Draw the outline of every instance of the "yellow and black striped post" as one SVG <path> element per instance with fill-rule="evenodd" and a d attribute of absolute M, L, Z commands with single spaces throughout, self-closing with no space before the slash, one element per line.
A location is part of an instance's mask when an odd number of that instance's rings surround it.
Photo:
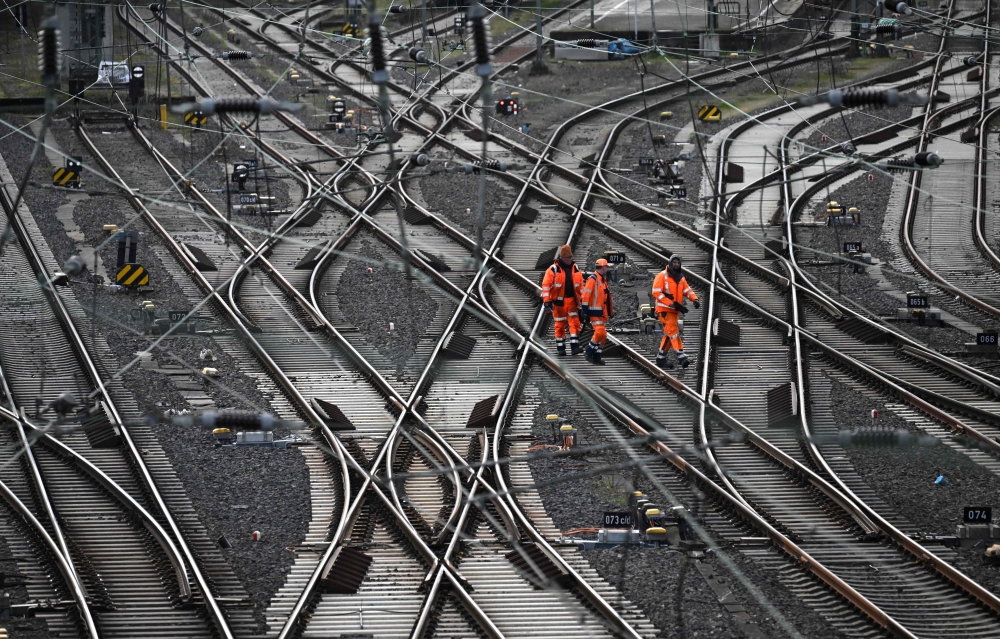
<path fill-rule="evenodd" d="M 80 177 L 79 172 L 73 168 L 62 167 L 55 170 L 53 174 L 53 185 L 63 187 L 67 186 L 76 187 L 80 187 Z"/>
<path fill-rule="evenodd" d="M 147 286 L 149 283 L 149 274 L 140 264 L 125 264 L 116 272 L 116 283 L 120 285 L 128 287 Z"/>
<path fill-rule="evenodd" d="M 201 111 L 193 111 L 185 114 L 184 119 L 185 124 L 195 127 L 199 129 L 208 122 L 208 117 Z"/>
<path fill-rule="evenodd" d="M 713 122 L 722 120 L 721 112 L 716 105 L 706 105 L 699 108 L 698 114 L 697 116 L 699 120 Z"/>

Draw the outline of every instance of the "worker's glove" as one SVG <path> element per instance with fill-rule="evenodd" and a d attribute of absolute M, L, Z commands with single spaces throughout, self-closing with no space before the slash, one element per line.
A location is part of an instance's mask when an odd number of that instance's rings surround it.
<path fill-rule="evenodd" d="M 545 310 L 551 312 L 553 306 L 551 301 L 547 301 L 543 303 L 543 308 L 544 306 Z"/>
<path fill-rule="evenodd" d="M 690 310 L 678 302 L 672 302 L 671 307 L 678 311 L 682 314 L 686 314 Z"/>
<path fill-rule="evenodd" d="M 693 305 L 695 309 L 699 309 L 700 307 L 700 301 L 696 300 L 693 303 Z"/>

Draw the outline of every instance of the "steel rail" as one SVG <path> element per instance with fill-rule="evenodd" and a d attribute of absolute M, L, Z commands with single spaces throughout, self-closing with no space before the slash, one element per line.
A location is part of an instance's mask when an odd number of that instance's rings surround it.
<path fill-rule="evenodd" d="M 283 627 L 281 636 L 283 637 L 293 632 L 295 627 L 298 623 L 298 618 L 305 606 L 305 604 L 312 595 L 312 591 L 318 581 L 318 576 L 328 561 L 339 542 L 335 538 L 335 541 L 328 549 L 326 554 L 307 584 L 302 594 L 296 603 L 291 614 Z M 459 597 L 469 612 L 481 625 L 486 633 L 491 636 L 501 636 L 492 623 L 467 595 L 464 593 L 459 593 Z M 393 388 L 386 383 L 383 389 L 389 397 L 394 399 L 398 402 L 408 402 L 396 394 Z M 350 510 L 345 510 L 343 520 L 351 520 L 352 513 L 356 513 L 360 505 L 361 501 L 357 500 Z M 359 355 L 356 364 L 367 370 L 372 374 L 378 375 L 376 371 Z M 326 327 L 328 331 L 332 330 L 338 337 L 339 335 L 329 322 L 324 319 L 316 310 L 316 314 L 321 320 L 317 323 Z M 402 508 L 397 497 L 394 494 L 394 500 L 395 512 L 402 513 Z M 391 444 L 401 422 L 402 417 L 394 427 L 388 443 Z M 207 209 L 211 211 L 213 208 L 199 193 L 196 197 L 202 200 Z M 243 239 L 245 248 L 251 251 L 254 249 L 239 233 L 238 238 Z M 300 305 L 308 312 L 313 312 L 310 308 L 308 304 L 303 304 L 301 299 L 297 299 Z M 301 297 L 300 293 L 292 287 L 288 286 L 285 289 L 289 289 L 293 292 L 293 296 L 297 298 Z M 454 575 L 448 574 L 448 580 L 454 583 L 460 583 Z M 368 486 L 367 481 L 358 495 L 364 495 L 365 490 Z M 340 338 L 341 343 L 346 345 L 353 350 L 353 347 L 342 338 Z M 283 280 L 279 273 L 274 269 L 273 274 Z M 432 572 L 437 564 L 436 559 L 432 563 Z M 169 165 L 165 158 L 160 157 L 161 161 Z M 409 527 L 409 523 L 405 522 L 404 531 Z M 344 202 L 344 206 L 350 207 L 349 203 Z M 397 517 L 405 517 L 405 515 L 397 514 Z M 221 219 L 221 215 L 216 212 L 218 217 Z M 151 150 L 153 145 L 148 145 Z M 368 206 L 374 206 L 373 202 Z M 459 503 L 456 502 L 456 509 Z M 387 448 L 383 446 L 383 451 Z M 377 467 L 378 463 L 374 465 Z"/>
<path fill-rule="evenodd" d="M 69 548 L 60 522 L 53 504 L 33 451 L 33 442 L 29 442 L 25 432 L 24 425 L 18 417 L 20 412 L 0 361 L 0 394 L 7 398 L 10 408 L 1 415 L 16 423 L 17 437 L 36 491 L 36 499 L 40 502 L 46 518 L 52 528 L 53 538 L 68 565 L 72 568 L 72 574 L 80 591 L 86 594 L 86 590 L 72 561 L 72 554 Z M 10 209 L 13 205 L 5 186 L 0 196 L 4 201 L 4 209 Z M 17 453 L 15 449 L 14 455 L 7 461 L 12 463 Z M 86 600 L 79 600 L 78 604 L 82 601 L 87 606 Z M 96 634 L 90 635 L 96 639 Z M 89 605 L 87 614 L 89 617 Z"/>
<path fill-rule="evenodd" d="M 328 562 L 339 543 L 338 538 L 348 533 L 346 523 L 355 517 L 361 502 L 359 499 L 350 509 L 346 508 L 346 503 L 334 542 L 329 547 L 317 569 L 311 577 L 303 594 L 296 603 L 290 616 L 282 630 L 282 638 L 293 631 L 299 622 L 299 618 L 312 591 L 318 582 L 319 574 Z M 397 497 L 391 501 L 370 482 L 371 477 L 358 466 L 346 451 L 340 451 L 341 444 L 338 439 L 335 446 L 332 441 L 330 445 L 349 457 L 349 461 L 367 478 L 358 495 L 364 495 L 368 487 L 372 487 L 375 491 L 386 503 L 390 510 L 399 521 L 404 532 L 416 549 L 433 567 L 437 562 L 436 558 L 422 542 L 410 523 L 407 521 Z M 340 336 L 338 331 L 316 310 L 311 308 L 304 300 L 301 294 L 264 258 L 260 258 L 280 286 L 292 295 L 303 309 L 313 315 L 314 322 L 331 332 L 347 350 L 355 352 L 352 345 Z M 489 619 L 463 591 L 457 594 L 470 614 L 481 626 L 488 635 L 497 637 L 501 636 Z M 149 143 L 141 133 L 133 127 L 137 136 L 168 170 L 183 179 L 178 170 Z M 203 206 L 225 225 L 225 219 L 192 185 L 188 185 L 189 192 L 202 202 Z M 381 379 L 380 375 L 358 353 L 356 358 L 352 358 L 359 367 L 372 377 Z M 267 247 L 257 249 L 240 233 L 236 233 L 237 239 L 242 241 L 244 249 L 259 256 Z M 382 380 L 382 392 L 392 399 L 404 401 L 386 381 Z M 450 582 L 457 583 L 464 581 L 449 573 L 447 575 Z M 299 401 L 304 410 L 313 411 L 303 398 Z M 401 418 L 392 431 L 395 432 L 401 422 Z M 316 414 L 315 422 L 323 423 Z M 351 206 L 345 202 L 344 206 Z"/>
<path fill-rule="evenodd" d="M 0 392 L 8 401 L 10 409 L 3 412 L 0 416 L 10 419 L 16 426 L 18 440 L 36 491 L 36 498 L 41 504 L 52 530 L 51 536 L 40 522 L 4 483 L 0 488 L 4 499 L 13 510 L 21 514 L 26 524 L 40 536 L 51 551 L 58 555 L 55 559 L 57 567 L 71 592 L 87 634 L 92 639 L 98 639 L 99 635 L 86 596 L 86 590 L 72 561 L 72 554 L 69 548 L 54 506 L 50 499 L 46 485 L 29 441 L 25 432 L 24 425 L 18 416 L 18 408 L 1 364 L 0 367 Z M 9 193 L 4 186 L 1 195 L 5 210 L 12 210 L 13 203 L 9 197 Z M 5 463 L 13 463 L 15 456 L 11 456 Z"/>
<path fill-rule="evenodd" d="M 31 511 L 4 482 L 0 479 L 0 494 L 9 507 L 23 519 L 26 526 L 39 537 L 47 548 L 58 571 L 67 585 L 81 618 L 87 636 L 96 639 L 100 636 L 90 610 L 82 585 L 68 556 L 64 556 L 58 542 L 52 538 L 44 526 L 34 515 Z"/>

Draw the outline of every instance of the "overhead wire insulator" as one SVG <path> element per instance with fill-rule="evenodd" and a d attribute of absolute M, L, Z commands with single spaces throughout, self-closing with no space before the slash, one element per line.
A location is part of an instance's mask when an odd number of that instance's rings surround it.
<path fill-rule="evenodd" d="M 427 166 L 430 162 L 429 156 L 425 153 L 414 153 L 410 159 L 412 163 L 418 166 Z"/>
<path fill-rule="evenodd" d="M 470 6 L 467 14 L 468 18 L 467 23 L 468 30 L 474 41 L 476 60 L 476 74 L 482 78 L 488 78 L 493 72 L 491 61 L 491 42 L 489 30 L 489 26 L 485 21 L 485 9 L 477 2 Z"/>
<path fill-rule="evenodd" d="M 171 110 L 174 114 L 183 115 L 195 111 L 200 111 L 205 115 L 213 115 L 219 113 L 258 113 L 266 115 L 281 111 L 295 112 L 301 109 L 303 105 L 286 102 L 280 102 L 265 98 L 261 99 L 248 97 L 246 98 L 220 98 L 214 99 L 208 98 L 175 106 Z"/>
<path fill-rule="evenodd" d="M 966 56 L 963 60 L 963 64 L 966 66 L 977 66 L 980 64 L 980 60 L 979 56 Z"/>
<path fill-rule="evenodd" d="M 157 14 L 161 12 L 163 7 L 160 3 L 149 3 L 148 8 L 152 13 Z"/>
<path fill-rule="evenodd" d="M 937 152 L 923 152 L 915 154 L 913 161 L 916 166 L 932 168 L 935 168 L 941 165 L 944 161 Z"/>
<path fill-rule="evenodd" d="M 388 13 L 401 14 L 406 12 L 406 7 L 402 5 L 393 5 L 389 7 Z"/>
<path fill-rule="evenodd" d="M 826 102 L 832 106 L 841 106 L 855 108 L 865 106 L 871 106 L 879 108 L 885 106 L 895 106 L 901 104 L 920 105 L 927 104 L 928 100 L 927 96 L 912 93 L 902 94 L 896 89 L 881 90 L 868 88 L 870 89 L 854 89 L 846 90 L 834 89 L 827 93 L 815 96 L 809 96 L 798 101 L 801 106 L 808 106 Z"/>
<path fill-rule="evenodd" d="M 499 172 L 505 172 L 514 166 L 510 166 L 505 162 L 494 160 L 489 160 L 484 163 L 480 161 L 476 161 L 472 163 L 466 163 L 463 168 L 465 173 L 472 173 L 479 174 L 482 168 L 484 168 L 488 171 Z"/>
<path fill-rule="evenodd" d="M 906 15 L 912 15 L 913 12 L 911 7 L 903 0 L 890 0 L 885 3 L 885 7 L 894 13 Z"/>
<path fill-rule="evenodd" d="M 894 172 L 910 171 L 928 169 L 933 169 L 943 164 L 944 160 L 937 152 L 922 152 L 910 157 L 898 157 L 878 162 L 876 166 L 883 171 Z"/>
<path fill-rule="evenodd" d="M 50 88 L 59 88 L 60 82 L 61 54 L 61 33 L 57 27 L 58 23 L 56 17 L 49 17 L 44 22 L 38 34 L 39 40 L 39 69 L 41 73 L 43 85 Z"/>
<path fill-rule="evenodd" d="M 252 52 L 239 50 L 229 51 L 224 52 L 219 56 L 224 60 L 247 60 L 256 57 L 261 57 Z"/>
<path fill-rule="evenodd" d="M 272 415 L 265 413 L 254 413 L 249 411 L 229 409 L 220 411 L 207 411 L 201 414 L 198 419 L 201 425 L 207 428 L 216 428 L 273 430 L 279 421 Z"/>
<path fill-rule="evenodd" d="M 417 47 L 410 47 L 408 51 L 410 58 L 415 61 L 419 63 L 423 64 L 427 62 L 427 57 L 426 52 L 423 48 Z"/>
<path fill-rule="evenodd" d="M 200 37 L 202 35 L 203 31 L 203 27 L 199 26 L 198 27 L 194 27 L 192 30 L 192 34 L 196 37 Z"/>
<path fill-rule="evenodd" d="M 925 446 L 938 444 L 938 440 L 930 436 L 917 435 L 904 429 L 880 430 L 858 431 L 841 430 L 838 434 L 837 441 L 843 447 L 861 447 L 874 448 L 907 447 L 917 445 Z"/>
<path fill-rule="evenodd" d="M 899 20 L 888 18 L 882 18 L 876 23 L 875 32 L 878 35 L 891 35 L 901 29 L 900 22 Z"/>
<path fill-rule="evenodd" d="M 386 66 L 386 61 L 385 42 L 382 28 L 377 15 L 372 12 L 369 16 L 369 22 L 368 26 L 370 41 L 370 52 L 372 60 L 372 80 L 375 84 L 382 85 L 388 82 L 389 76 Z"/>

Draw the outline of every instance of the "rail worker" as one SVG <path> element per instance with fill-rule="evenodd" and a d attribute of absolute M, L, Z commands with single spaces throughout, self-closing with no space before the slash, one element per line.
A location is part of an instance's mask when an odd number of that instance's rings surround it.
<path fill-rule="evenodd" d="M 572 248 L 568 244 L 560 247 L 553 265 L 546 270 L 542 284 L 542 296 L 544 307 L 551 312 L 554 320 L 554 332 L 558 354 L 562 356 L 566 355 L 565 341 L 568 325 L 571 351 L 574 356 L 580 352 L 578 338 L 581 324 L 578 310 L 581 293 L 583 274 L 574 261 Z"/>
<path fill-rule="evenodd" d="M 652 294 L 656 303 L 655 311 L 663 327 L 663 335 L 656 361 L 660 367 L 669 369 L 674 367 L 667 360 L 667 355 L 671 347 L 676 351 L 678 363 L 685 369 L 691 362 L 684 351 L 678 320 L 679 314 L 687 313 L 688 309 L 683 303 L 686 299 L 692 301 L 695 308 L 700 308 L 698 297 L 688 285 L 682 270 L 682 261 L 679 255 L 673 254 L 670 258 L 666 269 L 656 275 L 653 283 Z"/>
<path fill-rule="evenodd" d="M 582 302 L 580 312 L 584 322 L 589 321 L 593 327 L 593 336 L 584 353 L 587 359 L 598 365 L 603 365 L 602 357 L 603 347 L 607 339 L 606 322 L 614 316 L 611 292 L 607 283 L 606 276 L 609 265 L 607 259 L 601 258 L 596 261 L 595 272 L 588 277 L 583 287 Z"/>

